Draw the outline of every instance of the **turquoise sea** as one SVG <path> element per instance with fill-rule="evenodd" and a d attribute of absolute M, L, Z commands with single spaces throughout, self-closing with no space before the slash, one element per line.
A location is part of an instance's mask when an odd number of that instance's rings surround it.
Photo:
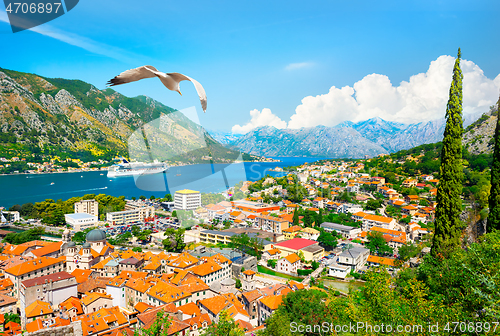
<path fill-rule="evenodd" d="M 8 208 L 15 204 L 19 204 L 42 201 L 46 199 L 65 200 L 75 196 L 81 196 L 85 194 L 97 194 L 102 193 L 115 196 L 136 197 L 143 195 L 148 198 L 152 195 L 162 197 L 167 193 L 173 193 L 177 190 L 184 189 L 192 189 L 206 193 L 211 192 L 220 192 L 226 190 L 226 185 L 232 186 L 241 181 L 246 180 L 255 181 L 267 175 L 276 176 L 283 176 L 283 173 L 275 172 L 268 170 L 277 167 L 295 166 L 308 162 L 312 162 L 327 158 L 289 157 L 276 157 L 282 162 L 247 162 L 228 165 L 216 164 L 206 164 L 171 167 L 167 173 L 144 176 L 137 178 L 131 177 L 106 178 L 107 171 L 97 172 L 42 174 L 27 175 L 23 174 L 0 176 L 0 206 Z"/>

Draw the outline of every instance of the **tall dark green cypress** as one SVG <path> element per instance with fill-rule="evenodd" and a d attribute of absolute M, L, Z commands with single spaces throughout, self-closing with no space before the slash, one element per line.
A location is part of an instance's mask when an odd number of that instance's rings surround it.
<path fill-rule="evenodd" d="M 294 212 L 293 217 L 293 225 L 299 225 L 299 214 L 297 210 L 297 208 Z"/>
<path fill-rule="evenodd" d="M 500 231 L 500 97 L 497 106 L 497 123 L 494 138 L 494 145 L 493 160 L 491 170 L 491 187 L 489 199 L 489 212 L 487 224 L 487 231 L 491 231 L 495 229 Z"/>
<path fill-rule="evenodd" d="M 436 199 L 437 203 L 435 223 L 435 231 L 433 239 L 432 252 L 433 257 L 446 258 L 460 245 L 461 230 L 460 216 L 462 209 L 461 194 L 463 183 L 462 148 L 462 135 L 463 131 L 462 108 L 462 82 L 463 76 L 460 67 L 461 52 L 459 47 L 457 58 L 454 65 L 452 81 L 449 93 L 449 98 L 446 113 L 446 125 L 444 133 L 443 144 L 441 155 L 440 178 Z"/>

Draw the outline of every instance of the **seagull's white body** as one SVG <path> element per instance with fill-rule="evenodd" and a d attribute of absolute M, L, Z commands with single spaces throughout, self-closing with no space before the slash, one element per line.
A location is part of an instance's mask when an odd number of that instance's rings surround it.
<path fill-rule="evenodd" d="M 147 78 L 151 78 L 158 77 L 165 86 L 170 90 L 175 91 L 182 95 L 180 91 L 179 83 L 184 80 L 191 81 L 194 85 L 200 99 L 203 111 L 206 112 L 207 104 L 207 97 L 204 89 L 200 83 L 192 78 L 179 73 L 165 73 L 158 71 L 155 67 L 148 65 L 132 69 L 123 72 L 119 75 L 110 80 L 107 84 L 110 86 L 125 84 Z"/>

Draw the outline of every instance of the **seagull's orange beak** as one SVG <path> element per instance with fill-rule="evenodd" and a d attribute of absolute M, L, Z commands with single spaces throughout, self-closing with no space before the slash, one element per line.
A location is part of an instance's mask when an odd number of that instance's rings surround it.
<path fill-rule="evenodd" d="M 177 90 L 177 91 L 182 97 L 182 92 L 181 94 L 180 90 Z"/>

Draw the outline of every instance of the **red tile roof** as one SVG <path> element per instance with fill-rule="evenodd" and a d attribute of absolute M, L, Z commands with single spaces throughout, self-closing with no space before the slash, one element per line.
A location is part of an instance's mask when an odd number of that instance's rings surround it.
<path fill-rule="evenodd" d="M 43 284 L 46 282 L 55 282 L 68 279 L 75 278 L 74 276 L 64 271 L 60 272 L 59 272 L 43 276 L 36 278 L 23 281 L 22 284 L 25 288 L 28 288 L 34 286 Z"/>
<path fill-rule="evenodd" d="M 302 238 L 295 238 L 293 239 L 274 244 L 275 246 L 293 249 L 294 250 L 299 250 L 306 247 L 318 243 L 315 241 Z"/>

